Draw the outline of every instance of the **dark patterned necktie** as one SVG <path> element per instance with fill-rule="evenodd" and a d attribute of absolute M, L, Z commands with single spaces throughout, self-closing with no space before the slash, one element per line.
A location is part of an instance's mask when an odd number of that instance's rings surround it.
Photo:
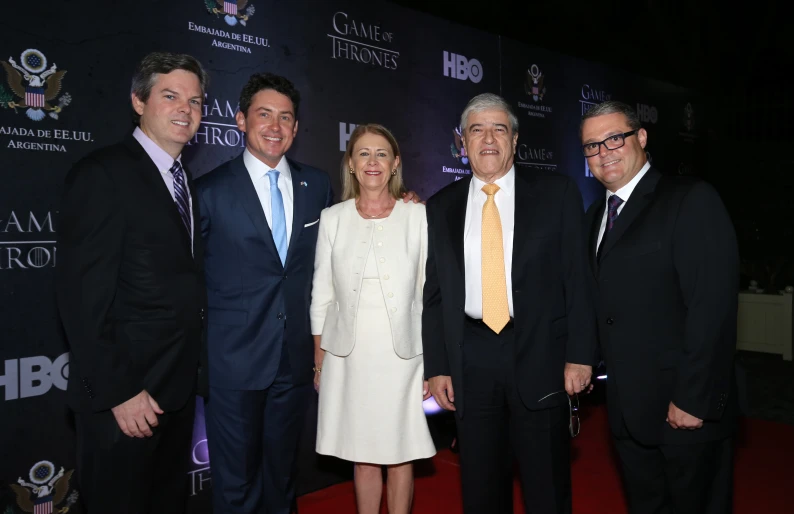
<path fill-rule="evenodd" d="M 604 236 L 612 229 L 614 224 L 618 217 L 618 210 L 623 201 L 621 198 L 616 195 L 612 195 L 608 200 L 608 216 L 607 223 Z"/>
<path fill-rule="evenodd" d="M 191 223 L 191 219 L 188 194 L 184 171 L 179 161 L 175 161 L 170 170 L 174 179 L 174 197 L 177 208 L 187 231 L 189 236 L 192 236 Z"/>
<path fill-rule="evenodd" d="M 607 236 L 613 227 L 618 217 L 618 209 L 623 202 L 621 198 L 616 195 L 612 195 L 608 198 L 607 203 L 608 207 L 607 220 L 604 233 L 601 240 L 601 243 L 598 248 L 597 257 L 600 261 L 602 247 L 604 247 Z"/>

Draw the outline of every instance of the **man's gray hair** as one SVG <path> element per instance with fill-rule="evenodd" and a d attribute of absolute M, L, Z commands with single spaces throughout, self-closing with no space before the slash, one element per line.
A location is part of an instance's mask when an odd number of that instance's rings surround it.
<path fill-rule="evenodd" d="M 511 107 L 503 98 L 498 95 L 491 93 L 484 93 L 474 97 L 468 102 L 461 116 L 460 123 L 460 128 L 463 133 L 467 127 L 469 114 L 490 110 L 499 110 L 505 112 L 508 116 L 513 134 L 518 133 L 519 126 L 518 119 Z"/>
<path fill-rule="evenodd" d="M 637 130 L 642 128 L 640 120 L 636 110 L 624 102 L 609 100 L 595 105 L 584 114 L 580 123 L 579 135 L 581 139 L 584 122 L 588 119 L 603 115 L 614 114 L 622 114 L 626 117 L 628 126 L 632 130 Z"/>

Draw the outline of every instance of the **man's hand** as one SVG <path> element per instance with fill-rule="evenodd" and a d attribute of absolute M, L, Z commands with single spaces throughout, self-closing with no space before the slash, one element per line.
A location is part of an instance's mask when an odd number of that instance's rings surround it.
<path fill-rule="evenodd" d="M 423 401 L 426 400 L 432 396 L 430 391 L 429 384 L 427 380 L 423 380 L 422 399 Z"/>
<path fill-rule="evenodd" d="M 704 421 L 676 407 L 674 403 L 670 401 L 667 418 L 666 420 L 673 429 L 687 429 L 692 430 L 701 428 Z"/>
<path fill-rule="evenodd" d="M 408 203 L 409 201 L 413 201 L 413 203 L 424 203 L 416 192 L 412 191 L 407 192 L 402 194 L 402 196 L 404 203 Z"/>
<path fill-rule="evenodd" d="M 454 411 L 457 409 L 454 405 L 454 392 L 450 376 L 441 375 L 428 379 L 430 391 L 437 404 L 444 409 L 450 411 Z"/>
<path fill-rule="evenodd" d="M 315 371 L 314 377 L 314 381 L 313 381 L 315 390 L 318 394 L 319 392 L 320 386 L 321 372 L 317 371 Z"/>
<path fill-rule="evenodd" d="M 147 437 L 151 437 L 153 434 L 150 427 L 156 427 L 158 423 L 157 415 L 165 413 L 160 408 L 157 402 L 144 390 L 136 396 L 117 406 L 112 408 L 111 410 L 122 432 L 127 436 L 140 438 Z"/>
<path fill-rule="evenodd" d="M 586 390 L 589 394 L 593 387 L 591 383 L 592 371 L 592 366 L 570 363 L 566 363 L 564 369 L 564 375 L 565 389 L 568 395 L 571 396 L 576 393 L 580 393 Z"/>

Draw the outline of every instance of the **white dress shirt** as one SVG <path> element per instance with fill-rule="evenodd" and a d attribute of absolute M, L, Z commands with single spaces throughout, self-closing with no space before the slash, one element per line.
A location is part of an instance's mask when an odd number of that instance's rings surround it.
<path fill-rule="evenodd" d="M 270 179 L 265 175 L 272 169 L 254 156 L 246 149 L 243 155 L 245 167 L 249 173 L 264 212 L 268 225 L 272 232 L 272 212 L 270 188 Z M 290 242 L 292 229 L 293 211 L 293 187 L 290 168 L 284 155 L 274 169 L 280 172 L 277 184 L 282 196 L 285 212 L 287 239 L 287 246 Z"/>
<path fill-rule="evenodd" d="M 174 187 L 174 178 L 171 169 L 175 160 L 181 163 L 181 154 L 174 160 L 166 151 L 161 148 L 138 127 L 136 127 L 133 133 L 133 137 L 138 141 L 157 167 L 172 198 L 176 202 Z M 183 168 L 183 174 L 185 177 L 185 187 L 188 194 L 188 200 L 190 212 L 190 225 L 191 253 L 193 250 L 193 237 L 194 227 L 192 198 L 187 179 L 187 173 Z"/>
<path fill-rule="evenodd" d="M 635 187 L 650 168 L 650 163 L 646 161 L 645 165 L 640 170 L 631 181 L 614 193 L 608 190 L 606 192 L 606 200 L 608 201 L 612 195 L 616 195 L 624 201 L 617 207 L 618 216 L 627 203 Z M 599 234 L 597 241 L 596 250 L 597 251 L 603 238 L 606 227 L 608 215 L 608 207 L 605 207 L 600 227 Z"/>
<path fill-rule="evenodd" d="M 464 231 L 465 290 L 466 294 L 464 311 L 469 316 L 476 319 L 482 319 L 482 212 L 487 196 L 481 189 L 487 184 L 473 175 L 470 185 L 467 202 Z M 496 192 L 494 199 L 501 219 L 506 282 L 509 309 L 510 317 L 514 316 L 511 275 L 515 208 L 515 168 L 511 167 L 507 174 L 494 182 L 500 189 Z"/>

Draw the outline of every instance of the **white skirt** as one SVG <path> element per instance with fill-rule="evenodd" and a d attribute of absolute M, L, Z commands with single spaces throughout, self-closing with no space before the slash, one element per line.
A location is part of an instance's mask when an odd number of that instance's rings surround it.
<path fill-rule="evenodd" d="M 334 456 L 348 461 L 386 465 L 397 464 L 433 456 L 436 452 L 428 427 L 422 404 L 423 357 L 419 355 L 411 359 L 402 359 L 394 352 L 389 319 L 378 279 L 363 279 L 357 322 L 356 344 L 350 355 L 342 358 L 326 352 L 323 361 L 320 386 L 316 452 L 321 454 Z"/>

